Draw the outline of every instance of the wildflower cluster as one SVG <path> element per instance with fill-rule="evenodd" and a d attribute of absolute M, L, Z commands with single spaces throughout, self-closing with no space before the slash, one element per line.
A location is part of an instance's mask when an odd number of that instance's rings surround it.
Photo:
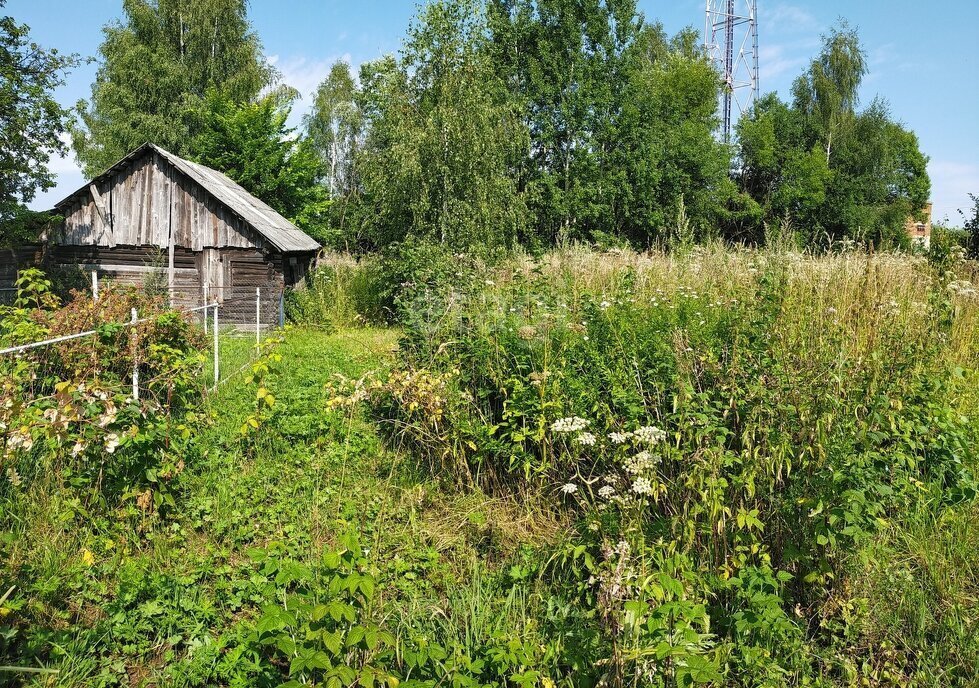
<path fill-rule="evenodd" d="M 434 373 L 424 369 L 409 371 L 395 371 L 390 374 L 385 382 L 371 385 L 376 389 L 392 398 L 407 414 L 423 418 L 427 425 L 437 425 L 443 418 L 449 398 L 449 385 L 459 375 L 459 370 L 451 370 L 445 373 Z"/>
<path fill-rule="evenodd" d="M 654 457 L 647 449 L 635 454 L 627 457 L 624 462 L 624 467 L 627 473 L 631 475 L 642 475 L 654 470 L 659 461 L 658 457 Z"/>
<path fill-rule="evenodd" d="M 654 426 L 644 426 L 633 432 L 632 436 L 637 443 L 646 444 L 656 444 L 665 440 L 667 436 L 666 431 Z"/>
<path fill-rule="evenodd" d="M 551 424 L 551 431 L 555 433 L 564 434 L 579 432 L 588 427 L 589 421 L 580 417 L 575 416 L 558 419 Z"/>
<path fill-rule="evenodd" d="M 952 295 L 967 298 L 974 298 L 979 296 L 979 291 L 969 280 L 959 280 L 951 282 L 947 285 L 947 289 Z"/>
<path fill-rule="evenodd" d="M 587 456 L 593 460 L 605 456 L 612 458 L 612 462 L 604 465 L 609 472 L 589 482 L 591 484 L 600 479 L 602 483 L 595 493 L 603 503 L 613 502 L 624 503 L 651 497 L 656 497 L 666 489 L 658 477 L 658 470 L 662 460 L 662 451 L 654 448 L 667 440 L 667 432 L 661 428 L 651 425 L 642 426 L 635 430 L 614 430 L 602 437 L 585 430 L 590 424 L 589 419 L 573 416 L 558 419 L 551 424 L 550 429 L 556 435 L 574 435 L 571 441 L 573 445 L 588 448 Z M 570 495 L 578 492 L 578 484 L 568 481 L 560 489 L 563 494 Z M 620 494 L 615 486 L 624 481 L 627 487 L 624 493 Z"/>

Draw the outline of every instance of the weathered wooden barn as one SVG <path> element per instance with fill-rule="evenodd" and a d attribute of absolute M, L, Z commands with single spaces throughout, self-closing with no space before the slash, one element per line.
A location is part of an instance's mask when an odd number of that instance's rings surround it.
<path fill-rule="evenodd" d="M 55 206 L 56 211 L 65 218 L 61 227 L 48 233 L 44 240 L 45 262 L 60 266 L 76 266 L 86 271 L 97 270 L 101 276 L 132 284 L 144 283 L 150 278 L 169 291 L 176 306 L 202 305 L 205 293 L 213 300 L 228 304 L 227 314 L 254 318 L 254 307 L 232 308 L 230 304 L 254 298 L 256 286 L 262 289 L 268 309 L 278 308 L 278 299 L 285 287 L 301 283 L 321 246 L 289 221 L 220 172 L 183 159 L 152 144 L 144 144 Z"/>

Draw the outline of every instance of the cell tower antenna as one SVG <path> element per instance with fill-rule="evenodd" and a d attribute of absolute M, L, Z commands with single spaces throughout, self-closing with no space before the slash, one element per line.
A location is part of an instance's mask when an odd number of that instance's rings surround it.
<path fill-rule="evenodd" d="M 734 108 L 739 116 L 751 107 L 759 94 L 759 66 L 757 0 L 706 0 L 705 51 L 721 77 L 722 136 L 725 142 L 729 142 L 734 121 Z"/>

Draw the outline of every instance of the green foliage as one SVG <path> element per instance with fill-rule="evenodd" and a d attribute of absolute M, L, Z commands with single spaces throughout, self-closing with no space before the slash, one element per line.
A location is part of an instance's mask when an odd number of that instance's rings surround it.
<path fill-rule="evenodd" d="M 376 588 L 375 578 L 364 571 L 368 565 L 355 534 L 341 538 L 342 549 L 326 551 L 315 572 L 304 564 L 285 558 L 277 558 L 275 551 L 254 550 L 249 555 L 260 565 L 261 575 L 274 582 L 276 592 L 267 596 L 284 599 L 284 605 L 267 605 L 256 622 L 253 641 L 288 662 L 286 673 L 291 680 L 283 684 L 290 687 L 319 682 L 326 686 L 375 685 L 396 688 L 400 682 L 397 677 L 376 665 L 380 658 L 390 659 L 389 651 L 396 645 L 395 637 L 367 619 Z"/>
<path fill-rule="evenodd" d="M 362 215 L 364 209 L 360 201 L 360 179 L 357 161 L 363 141 L 365 124 L 360 102 L 362 95 L 346 62 L 337 62 L 332 66 L 328 77 L 318 87 L 311 112 L 304 119 L 304 126 L 311 145 L 322 161 L 326 186 L 331 202 L 325 212 L 322 244 L 347 251 L 361 247 L 365 242 Z"/>
<path fill-rule="evenodd" d="M 191 147 L 195 161 L 221 171 L 315 238 L 323 238 L 325 232 L 317 219 L 327 205 L 326 193 L 318 183 L 323 170 L 309 138 L 294 138 L 294 131 L 286 125 L 295 94 L 285 90 L 275 92 L 251 103 L 238 104 L 220 91 L 211 90 L 198 113 L 194 129 L 198 131 Z"/>
<path fill-rule="evenodd" d="M 89 488 L 28 463 L 0 486 L 3 574 L 16 588 L 0 601 L 0 650 L 13 664 L 58 669 L 39 680 L 54 685 L 276 686 L 284 682 L 427 687 L 716 686 L 969 686 L 975 658 L 974 438 L 979 310 L 961 271 L 950 285 L 921 258 L 848 254 L 806 259 L 789 251 L 754 253 L 692 248 L 666 255 L 569 251 L 488 268 L 430 248 L 398 257 L 418 282 L 414 312 L 394 359 L 396 332 L 288 330 L 251 384 L 229 380 L 193 419 L 151 430 L 155 415 L 118 414 L 181 464 L 152 466 L 159 485 L 134 477 L 140 491 L 122 499 L 93 499 Z M 244 364 L 253 339 L 221 336 L 226 371 Z M 25 275 L 24 308 L 49 302 L 43 276 Z M 110 457 L 124 465 L 136 449 L 128 433 Z M 261 421 L 242 441 L 241 426 L 256 415 Z"/>
<path fill-rule="evenodd" d="M 370 123 L 359 170 L 366 207 L 371 210 L 364 218 L 374 243 L 380 246 L 420 239 L 436 242 L 454 251 L 488 252 L 512 246 L 524 223 L 523 199 L 510 172 L 516 156 L 526 148 L 526 134 L 508 94 L 485 50 L 485 21 L 479 5 L 472 0 L 447 0 L 426 5 L 406 40 L 402 60 L 385 59 L 362 68 L 363 109 Z"/>
<path fill-rule="evenodd" d="M 183 470 L 190 424 L 195 423 L 199 390 L 195 383 L 203 364 L 200 335 L 180 315 L 164 311 L 161 301 L 141 303 L 137 294 L 107 285 L 96 304 L 84 294 L 60 308 L 48 282 L 38 270 L 27 270 L 18 279 L 18 295 L 13 307 L 3 307 L 0 343 L 4 346 L 93 329 L 97 335 L 25 351 L 16 357 L 6 356 L 0 361 L 5 380 L 0 388 L 0 422 L 5 429 L 3 466 L 15 484 L 52 476 L 77 490 L 86 502 L 103 499 L 112 504 L 140 496 L 142 509 L 176 507 L 169 481 Z M 122 325 L 133 305 L 139 303 L 148 321 L 125 329 Z M 132 399 L 130 380 L 135 365 L 142 376 L 141 400 Z"/>
<path fill-rule="evenodd" d="M 67 149 L 60 136 L 65 131 L 69 113 L 59 105 L 53 91 L 63 84 L 65 74 L 78 63 L 77 57 L 61 55 L 57 50 L 47 50 L 30 41 L 29 27 L 17 23 L 11 16 L 0 16 L 0 72 L 3 76 L 0 86 L 0 138 L 3 142 L 0 152 L 0 247 L 17 243 L 23 237 L 16 227 L 23 228 L 24 203 L 31 202 L 37 191 L 52 188 L 56 180 L 47 167 L 52 155 L 63 155 Z M 4 0 L 0 2 L 0 10 L 7 4 Z M 15 227 L 10 226 L 11 221 L 15 221 Z"/>
<path fill-rule="evenodd" d="M 357 102 L 358 90 L 348 63 L 340 61 L 332 65 L 329 75 L 318 87 L 312 110 L 305 118 L 305 127 L 312 144 L 323 160 L 326 172 L 326 185 L 332 197 L 343 196 L 354 192 L 357 186 L 356 170 L 354 162 L 359 149 L 363 126 L 363 119 Z"/>
<path fill-rule="evenodd" d="M 104 27 L 105 38 L 99 49 L 102 60 L 92 91 L 91 103 L 80 101 L 77 107 L 80 123 L 72 130 L 74 149 L 87 177 L 94 176 L 143 143 L 152 142 L 180 155 L 192 155 L 194 138 L 197 133 L 195 113 L 203 106 L 209 91 L 216 90 L 232 103 L 248 103 L 274 81 L 275 73 L 262 56 L 261 45 L 246 16 L 247 3 L 242 0 L 206 0 L 187 4 L 178 0 L 124 0 L 123 5 L 124 20 Z"/>
<path fill-rule="evenodd" d="M 669 40 L 660 25 L 646 23 L 632 2 L 538 2 L 534 0 L 495 0 L 489 3 L 492 56 L 511 91 L 515 94 L 532 141 L 517 173 L 533 216 L 525 241 L 547 245 L 562 237 L 590 240 L 607 235 L 622 237 L 643 248 L 664 237 L 684 195 L 695 226 L 705 230 L 716 223 L 732 203 L 737 206 L 736 191 L 728 179 L 729 151 L 712 137 L 717 123 L 717 77 L 696 46 L 696 35 L 688 30 Z"/>
<path fill-rule="evenodd" d="M 844 662 L 851 675 L 864 675 L 883 684 L 888 680 L 924 686 L 964 685 L 972 680 L 973 669 L 979 661 L 979 627 L 964 600 L 975 598 L 975 563 L 971 553 L 977 545 L 976 510 L 975 505 L 963 505 L 937 515 L 925 509 L 912 511 L 904 527 L 887 529 L 861 549 L 852 560 L 855 604 L 838 610 L 832 621 L 838 623 L 849 616 L 849 631 L 857 642 L 871 649 L 870 658 L 859 658 L 841 647 Z"/>
<path fill-rule="evenodd" d="M 324 260 L 307 276 L 304 285 L 287 293 L 286 309 L 289 319 L 297 324 L 338 329 L 353 327 L 367 323 L 381 323 L 387 320 L 382 307 L 383 278 L 378 258 L 364 258 L 357 260 L 349 256 L 334 256 Z"/>
<path fill-rule="evenodd" d="M 242 450 L 245 455 L 254 455 L 258 445 L 266 431 L 265 426 L 275 421 L 277 408 L 275 395 L 267 387 L 266 379 L 275 371 L 275 367 L 281 362 L 283 356 L 277 351 L 283 340 L 282 334 L 273 334 L 256 346 L 256 359 L 251 363 L 249 374 L 244 378 L 245 383 L 256 387 L 253 411 L 243 422 L 240 430 L 243 440 Z"/>
<path fill-rule="evenodd" d="M 972 257 L 979 256 L 979 196 L 972 194 L 968 195 L 974 207 L 964 212 L 960 210 L 960 213 L 964 219 L 963 230 L 968 233 L 969 241 L 969 251 Z"/>
<path fill-rule="evenodd" d="M 424 241 L 408 241 L 392 245 L 382 254 L 379 267 L 380 277 L 380 303 L 386 316 L 394 322 L 400 322 L 408 318 L 422 327 L 451 300 L 459 290 L 471 290 L 479 287 L 475 283 L 477 260 L 467 255 L 456 253 L 441 242 Z"/>
<path fill-rule="evenodd" d="M 500 493 L 554 493 L 582 522 L 570 557 L 557 557 L 560 585 L 570 576 L 596 636 L 585 665 L 601 668 L 594 680 L 665 685 L 736 680 L 739 684 L 770 683 L 809 671 L 800 657 L 819 650 L 802 620 L 842 593 L 847 555 L 901 516 L 906 505 L 928 495 L 940 509 L 975 496 L 975 432 L 957 401 L 964 373 L 953 360 L 952 333 L 972 322 L 972 302 L 927 287 L 908 294 L 905 284 L 924 280 L 903 270 L 900 258 L 801 263 L 790 257 L 743 255 L 722 268 L 696 252 L 687 258 L 705 278 L 670 283 L 625 267 L 590 287 L 587 264 L 570 258 L 576 272 L 563 272 L 560 264 L 484 272 L 485 288 L 455 293 L 427 315 L 404 321 L 403 366 L 370 394 L 383 418 L 392 418 L 397 437 L 440 476 Z M 850 629 L 829 629 L 827 647 Z M 833 283 L 835 294 L 807 286 Z"/>
<path fill-rule="evenodd" d="M 738 175 L 742 187 L 761 208 L 763 222 L 772 225 L 787 220 L 804 232 L 803 240 L 807 246 L 824 246 L 828 240 L 851 239 L 880 246 L 906 246 L 905 223 L 925 207 L 930 191 L 926 157 L 921 153 L 916 135 L 893 120 L 884 101 L 879 98 L 859 113 L 857 92 L 868 67 L 857 34 L 844 22 L 825 37 L 823 51 L 793 86 L 793 105 L 783 103 L 773 94 L 763 97 L 737 126 L 741 168 Z M 763 241 L 763 227 L 755 222 L 731 227 L 751 242 Z"/>

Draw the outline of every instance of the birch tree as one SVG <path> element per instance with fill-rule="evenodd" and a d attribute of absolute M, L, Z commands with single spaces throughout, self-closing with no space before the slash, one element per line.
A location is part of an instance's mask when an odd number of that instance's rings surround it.
<path fill-rule="evenodd" d="M 304 119 L 307 133 L 313 146 L 320 154 L 326 170 L 326 185 L 333 198 L 351 193 L 356 186 L 354 159 L 361 141 L 363 120 L 357 101 L 357 86 L 347 63 L 340 61 L 332 65 L 329 75 L 318 87 L 312 110 Z"/>
<path fill-rule="evenodd" d="M 432 240 L 452 250 L 490 251 L 513 244 L 524 223 L 524 200 L 513 177 L 514 162 L 527 148 L 526 131 L 504 83 L 498 77 L 486 49 L 486 23 L 478 4 L 471 0 L 441 0 L 427 5 L 409 32 L 400 63 L 391 58 L 366 66 L 361 75 L 363 112 L 368 116 L 369 130 L 360 164 L 367 221 L 376 244 L 386 245 L 410 238 Z"/>
<path fill-rule="evenodd" d="M 77 158 L 90 177 L 147 140 L 178 154 L 188 155 L 194 136 L 194 111 L 201 107 L 209 90 L 215 89 L 239 104 L 252 100 L 275 79 L 275 72 L 264 59 L 260 42 L 248 21 L 246 0 L 123 0 L 123 20 L 106 25 L 100 50 L 100 63 L 90 101 L 80 101 L 76 107 L 80 121 L 71 134 Z"/>

